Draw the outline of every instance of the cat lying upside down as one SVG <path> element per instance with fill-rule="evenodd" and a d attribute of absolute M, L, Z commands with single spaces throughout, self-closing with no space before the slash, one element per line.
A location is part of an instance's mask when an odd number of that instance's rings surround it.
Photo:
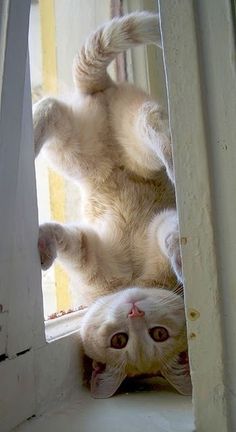
<path fill-rule="evenodd" d="M 167 116 L 157 102 L 143 91 L 128 83 L 115 84 L 107 74 L 107 67 L 117 54 L 139 44 L 154 43 L 160 45 L 159 17 L 142 11 L 109 21 L 90 36 L 75 58 L 73 68 L 73 76 L 76 89 L 75 97 L 70 105 L 55 98 L 46 98 L 34 105 L 34 131 L 36 156 L 42 150 L 55 168 L 77 183 L 81 193 L 83 216 L 76 226 L 47 223 L 40 226 L 39 245 L 42 266 L 44 270 L 50 267 L 56 257 L 63 263 L 84 297 L 85 304 L 89 306 L 81 325 L 81 335 L 85 352 L 94 362 L 90 388 L 94 397 L 104 398 L 113 395 L 126 376 L 161 373 L 180 393 L 191 394 L 191 384 L 187 354 L 186 328 L 183 297 L 175 289 L 182 281 L 182 276 L 177 215 L 175 207 L 174 179 L 170 135 Z"/>

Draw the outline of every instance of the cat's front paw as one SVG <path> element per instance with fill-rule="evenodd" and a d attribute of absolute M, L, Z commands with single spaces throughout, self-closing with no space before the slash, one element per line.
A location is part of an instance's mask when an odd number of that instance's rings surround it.
<path fill-rule="evenodd" d="M 183 282 L 182 263 L 180 247 L 179 236 L 179 232 L 177 231 L 173 231 L 166 237 L 165 242 L 166 249 L 171 263 L 171 265 L 178 279 L 182 284 Z"/>
<path fill-rule="evenodd" d="M 53 263 L 55 259 L 57 254 L 56 251 L 56 241 L 52 230 L 50 224 L 47 224 L 47 223 L 40 226 L 39 229 L 38 248 L 40 256 L 41 263 L 41 267 L 43 270 L 47 270 Z"/>

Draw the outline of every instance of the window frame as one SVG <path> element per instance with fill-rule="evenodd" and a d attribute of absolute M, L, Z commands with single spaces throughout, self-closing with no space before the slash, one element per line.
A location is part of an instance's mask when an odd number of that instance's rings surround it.
<path fill-rule="evenodd" d="M 235 339 L 236 318 L 235 313 L 235 289 L 234 264 L 236 237 L 234 218 L 235 212 L 235 205 L 232 199 L 235 187 L 233 162 L 236 162 L 236 149 L 234 145 L 236 130 L 234 115 L 236 111 L 235 58 L 233 54 L 235 50 L 235 11 L 230 0 L 217 0 L 213 2 L 180 0 L 176 2 L 159 0 L 168 98 L 170 124 L 172 137 L 176 182 L 176 191 L 180 230 L 185 288 L 185 300 L 193 392 L 196 431 L 231 431 L 236 429 L 236 400 L 235 391 L 236 385 L 235 374 L 236 366 Z"/>
<path fill-rule="evenodd" d="M 1 39 L 2 54 L 0 66 L 1 70 L 0 93 L 0 199 L 5 204 L 1 208 L 0 216 L 1 228 L 0 269 L 1 276 L 0 307 L 1 339 L 0 350 L 0 422 L 2 431 L 9 431 L 24 420 L 44 410 L 72 389 L 81 387 L 81 379 L 78 374 L 78 367 L 80 346 L 77 335 L 69 335 L 50 344 L 46 342 L 43 309 L 40 262 L 37 250 L 38 224 L 34 161 L 31 94 L 28 55 L 28 32 L 30 5 L 30 0 L 3 0 L 0 11 Z"/>

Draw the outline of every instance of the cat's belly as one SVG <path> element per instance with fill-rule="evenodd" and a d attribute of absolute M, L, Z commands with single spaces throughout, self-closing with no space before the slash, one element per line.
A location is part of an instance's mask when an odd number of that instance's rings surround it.
<path fill-rule="evenodd" d="M 176 281 L 167 258 L 161 252 L 157 242 L 151 246 L 148 234 L 148 228 L 154 217 L 164 210 L 175 207 L 175 200 L 173 187 L 166 179 L 166 174 L 162 172 L 157 173 L 155 180 L 145 180 L 117 168 L 110 180 L 98 186 L 92 191 L 83 195 L 84 218 L 97 235 L 101 242 L 99 252 L 99 267 L 90 279 L 80 278 L 79 285 L 85 296 L 87 304 L 98 297 L 115 292 L 125 288 L 134 286 L 147 287 L 164 286 L 171 289 L 176 286 Z"/>
<path fill-rule="evenodd" d="M 151 263 L 148 256 L 146 256 L 146 260 L 141 263 L 134 259 L 124 259 L 124 256 L 114 256 L 114 250 L 110 257 L 109 261 L 108 258 L 103 265 L 94 273 L 89 277 L 87 274 L 74 274 L 75 285 L 79 291 L 81 303 L 86 306 L 90 304 L 99 297 L 117 292 L 130 287 L 139 287 L 148 288 L 157 287 L 171 289 L 169 290 L 175 289 L 178 284 L 176 278 L 171 269 L 168 261 L 166 258 L 160 259 L 158 252 L 156 261 Z"/>
<path fill-rule="evenodd" d="M 83 201 L 82 205 L 85 220 L 90 222 L 96 225 L 101 222 L 106 224 L 108 230 L 116 224 L 117 229 L 125 231 L 125 230 L 142 229 L 142 225 L 147 225 L 153 216 L 163 210 L 170 208 L 175 208 L 175 194 L 173 186 L 167 177 L 165 170 L 155 173 L 155 178 L 145 179 L 131 172 L 123 167 L 117 166 L 112 169 L 112 175 L 104 182 L 83 191 Z"/>

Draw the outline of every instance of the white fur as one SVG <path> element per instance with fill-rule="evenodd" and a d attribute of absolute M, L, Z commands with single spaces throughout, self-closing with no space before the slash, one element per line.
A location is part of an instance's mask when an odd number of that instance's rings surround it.
<path fill-rule="evenodd" d="M 173 183 L 174 179 L 171 143 L 167 116 L 157 102 L 143 91 L 128 83 L 116 84 L 107 75 L 107 66 L 117 53 L 141 43 L 160 42 L 159 17 L 146 13 L 134 13 L 107 23 L 90 36 L 76 57 L 73 68 L 74 79 L 77 89 L 76 95 L 70 103 L 47 97 L 34 106 L 34 131 L 36 156 L 42 150 L 52 165 L 77 183 L 81 193 L 82 219 L 74 226 L 49 223 L 40 226 L 39 249 L 43 268 L 47 269 L 56 257 L 63 263 L 76 282 L 86 305 L 91 305 L 84 319 L 81 330 L 85 351 L 95 361 L 105 365 L 105 371 L 92 375 L 92 390 L 97 397 L 110 396 L 126 376 L 161 371 L 181 391 L 186 391 L 186 378 L 179 382 L 174 372 L 179 369 L 178 356 L 181 350 L 186 350 L 184 307 L 182 298 L 171 292 L 182 280 L 178 227 Z M 125 330 L 129 335 L 129 342 L 125 350 L 112 350 L 109 345 L 112 332 Z M 147 329 L 157 325 L 167 326 L 170 336 L 167 341 L 159 344 L 151 339 Z M 130 302 L 135 300 L 145 313 L 145 319 L 127 319 Z M 184 377 L 185 369 L 181 366 L 177 376 Z"/>
<path fill-rule="evenodd" d="M 117 389 L 124 378 L 144 374 L 156 374 L 160 372 L 181 392 L 187 394 L 191 392 L 191 384 L 188 367 L 179 365 L 178 358 L 179 354 L 187 350 L 184 305 L 183 300 L 180 296 L 161 288 L 139 288 L 135 287 L 97 299 L 89 309 L 82 322 L 80 331 L 86 354 L 93 359 L 96 365 L 104 365 L 104 370 L 92 376 L 91 389 L 94 397 L 102 398 L 111 396 Z M 168 340 L 161 342 L 154 341 L 150 335 L 150 330 L 158 326 L 163 327 L 169 332 Z M 111 338 L 118 333 L 124 333 L 129 336 L 127 345 L 121 349 L 111 347 Z M 140 317 L 130 317 L 129 313 L 134 303 L 145 315 Z M 172 364 L 174 359 L 174 367 Z"/>
<path fill-rule="evenodd" d="M 82 338 L 86 343 L 86 352 L 90 357 L 99 362 L 113 364 L 125 361 L 128 375 L 144 373 L 154 373 L 161 369 L 161 358 L 171 351 L 176 348 L 173 342 L 183 331 L 183 340 L 179 341 L 183 349 L 186 349 L 184 337 L 185 335 L 185 319 L 183 299 L 175 294 L 163 289 L 151 288 L 147 289 L 134 287 L 117 293 L 100 298 L 95 301 L 82 321 L 81 332 Z M 129 341 L 126 347 L 122 350 L 115 350 L 109 346 L 110 340 L 112 335 L 119 332 L 125 332 L 129 334 Z M 149 329 L 157 326 L 163 326 L 167 328 L 171 336 L 166 342 L 158 343 L 154 342 L 148 333 Z M 138 308 L 145 312 L 145 316 L 140 318 L 129 318 L 128 314 L 132 306 L 132 302 L 136 304 Z"/>

